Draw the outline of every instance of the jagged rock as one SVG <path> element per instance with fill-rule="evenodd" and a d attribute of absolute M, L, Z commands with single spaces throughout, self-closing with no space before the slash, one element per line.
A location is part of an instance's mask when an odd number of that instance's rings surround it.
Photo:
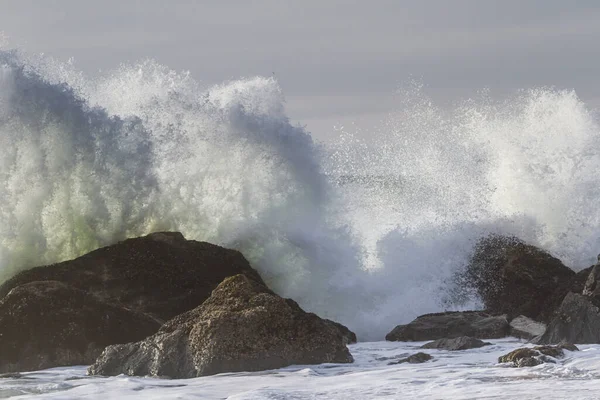
<path fill-rule="evenodd" d="M 478 339 L 466 336 L 461 336 L 461 337 L 449 339 L 439 339 L 432 342 L 427 343 L 420 347 L 423 349 L 439 349 L 453 351 L 470 349 L 475 348 L 479 348 L 490 344 L 492 343 L 482 341 Z"/>
<path fill-rule="evenodd" d="M 503 356 L 499 357 L 498 362 L 501 363 L 513 363 L 514 366 L 518 367 L 535 366 L 544 363 L 552 363 L 556 361 L 553 359 L 565 357 L 563 349 L 572 350 L 570 349 L 578 350 L 577 347 L 571 344 L 563 344 L 565 345 L 551 346 L 538 346 L 531 348 L 519 348 Z"/>
<path fill-rule="evenodd" d="M 37 370 L 56 366 L 89 364 L 98 356 L 107 345 L 120 341 L 125 342 L 148 336 L 158 330 L 160 324 L 144 314 L 102 302 L 82 291 L 56 281 L 30 282 L 12 289 L 0 302 L 0 373 Z"/>
<path fill-rule="evenodd" d="M 410 356 L 397 361 L 391 362 L 387 364 L 390 365 L 395 365 L 405 363 L 409 363 L 414 364 L 426 362 L 434 358 L 432 356 L 426 353 L 420 352 L 419 352 Z"/>
<path fill-rule="evenodd" d="M 107 345 L 139 341 L 156 332 L 164 321 L 201 304 L 224 278 L 242 273 L 259 282 L 261 278 L 240 253 L 207 243 L 186 240 L 180 233 L 163 232 L 124 241 L 117 244 L 96 250 L 77 259 L 22 272 L 0 286 L 0 371 L 34 370 L 59 366 L 93 363 Z"/>
<path fill-rule="evenodd" d="M 466 336 L 478 338 L 501 338 L 507 336 L 509 324 L 506 316 L 492 316 L 485 312 L 475 311 L 467 311 L 465 312 L 452 312 L 429 314 L 424 315 L 417 318 L 408 324 L 396 326 L 391 332 L 386 335 L 386 340 L 391 341 L 423 341 Z"/>
<path fill-rule="evenodd" d="M 510 323 L 510 336 L 526 339 L 532 339 L 544 333 L 546 329 L 546 324 L 541 323 L 533 320 L 527 317 L 521 315 L 513 319 Z"/>
<path fill-rule="evenodd" d="M 304 312 L 293 300 L 280 298 L 262 284 L 243 275 L 236 275 L 223 281 L 202 305 L 169 321 L 154 335 L 141 342 L 109 346 L 88 370 L 91 375 L 138 375 L 167 376 L 173 378 L 189 378 L 226 372 L 253 371 L 278 368 L 293 364 L 348 363 L 354 361 L 345 345 L 346 339 L 342 331 L 333 324 L 320 318 L 314 314 Z"/>
<path fill-rule="evenodd" d="M 519 315 L 523 315 L 536 320 L 547 322 L 570 288 L 569 284 L 575 276 L 575 272 L 563 265 L 561 261 L 542 250 L 533 246 L 526 244 L 517 238 L 493 235 L 481 240 L 478 244 L 468 266 L 463 280 L 477 291 L 484 303 L 486 310 L 494 314 L 508 314 L 511 318 Z"/>
<path fill-rule="evenodd" d="M 566 296 L 546 330 L 542 336 L 537 337 L 534 341 L 540 344 L 553 344 L 562 342 L 579 343 L 600 343 L 600 307 L 594 303 L 592 298 L 578 294 L 570 292 Z"/>

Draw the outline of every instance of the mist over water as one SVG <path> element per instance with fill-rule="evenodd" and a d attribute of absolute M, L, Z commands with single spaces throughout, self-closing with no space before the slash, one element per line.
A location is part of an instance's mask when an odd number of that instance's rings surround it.
<path fill-rule="evenodd" d="M 25 268 L 72 258 L 104 245 L 157 230 L 179 230 L 189 239 L 205 240 L 240 250 L 277 293 L 295 299 L 306 309 L 348 325 L 363 339 L 381 339 L 392 327 L 425 312 L 478 305 L 453 303 L 452 275 L 464 266 L 476 241 L 488 232 L 513 234 L 542 247 L 575 269 L 590 265 L 599 251 L 600 211 L 595 206 L 600 192 L 600 128 L 598 120 L 573 92 L 542 89 L 522 90 L 507 100 L 495 101 L 484 92 L 447 110 L 436 107 L 414 83 L 398 93 L 398 108 L 380 127 L 368 132 L 341 132 L 338 143 L 318 145 L 304 128 L 291 124 L 285 113 L 284 95 L 275 79 L 257 77 L 204 87 L 189 76 L 150 61 L 124 66 L 100 78 L 88 79 L 71 64 L 5 50 L 0 58 L 0 281 Z"/>

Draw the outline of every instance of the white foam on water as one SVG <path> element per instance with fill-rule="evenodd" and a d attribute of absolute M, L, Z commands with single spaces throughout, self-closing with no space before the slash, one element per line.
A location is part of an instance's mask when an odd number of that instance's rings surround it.
<path fill-rule="evenodd" d="M 467 304 L 452 303 L 452 276 L 464 266 L 477 239 L 490 232 L 514 234 L 551 252 L 573 268 L 586 267 L 595 260 L 599 244 L 600 211 L 594 206 L 600 186 L 597 170 L 600 165 L 598 120 L 574 92 L 543 88 L 523 91 L 504 101 L 493 101 L 484 93 L 444 111 L 428 100 L 418 84 L 398 93 L 398 108 L 381 127 L 370 132 L 341 132 L 340 142 L 328 147 L 314 143 L 309 132 L 289 122 L 282 90 L 274 78 L 253 77 L 205 87 L 186 73 L 179 73 L 151 61 L 121 67 L 96 79 L 87 78 L 74 65 L 9 49 L 0 53 L 0 256 L 0 280 L 28 267 L 72 258 L 106 244 L 158 230 L 180 230 L 188 239 L 205 240 L 240 250 L 277 293 L 295 299 L 305 309 L 346 324 L 364 340 L 378 340 L 394 326 L 426 312 L 477 306 L 477 298 Z"/>
<path fill-rule="evenodd" d="M 518 397 L 537 399 L 562 399 L 566 398 L 597 399 L 600 374 L 600 345 L 581 345 L 579 352 L 565 352 L 566 356 L 555 364 L 546 364 L 529 368 L 513 368 L 496 362 L 498 357 L 526 344 L 514 339 L 508 339 L 492 340 L 491 346 L 463 351 L 424 350 L 435 358 L 423 364 L 409 364 L 387 365 L 392 361 L 416 353 L 424 342 L 366 342 L 349 346 L 356 360 L 354 364 L 330 364 L 307 366 L 292 366 L 276 370 L 248 373 L 233 373 L 183 380 L 175 380 L 134 377 L 89 377 L 85 375 L 85 367 L 56 368 L 38 372 L 26 373 L 19 379 L 0 379 L 0 395 L 21 393 L 20 399 L 34 398 L 57 399 L 133 398 L 156 399 L 279 399 L 283 400 L 302 399 L 346 399 L 350 398 L 371 399 L 511 399 Z"/>

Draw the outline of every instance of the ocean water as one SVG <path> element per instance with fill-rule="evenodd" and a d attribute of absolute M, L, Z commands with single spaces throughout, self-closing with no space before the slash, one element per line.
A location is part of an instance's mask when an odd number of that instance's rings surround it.
<path fill-rule="evenodd" d="M 304 308 L 348 325 L 363 340 L 379 340 L 395 326 L 427 312 L 478 307 L 479 299 L 468 294 L 457 297 L 452 277 L 464 267 L 477 240 L 488 233 L 514 234 L 549 251 L 575 270 L 593 264 L 600 249 L 600 209 L 595 206 L 600 193 L 600 127 L 597 113 L 586 106 L 574 92 L 542 88 L 524 89 L 500 101 L 483 91 L 443 109 L 427 98 L 420 83 L 409 83 L 397 92 L 397 110 L 370 132 L 340 130 L 337 142 L 317 143 L 304 127 L 291 123 L 285 112 L 285 97 L 275 78 L 251 77 L 208 86 L 194 80 L 188 73 L 173 71 L 150 60 L 123 66 L 97 77 L 86 77 L 74 64 L 6 48 L 0 55 L 0 282 L 22 269 L 76 257 L 103 245 L 158 230 L 179 230 L 189 239 L 204 240 L 241 250 L 276 292 L 296 300 Z"/>
<path fill-rule="evenodd" d="M 492 340 L 492 346 L 463 351 L 425 350 L 435 358 L 425 364 L 411 364 L 387 365 L 390 361 L 415 353 L 424 342 L 365 342 L 348 346 L 356 360 L 354 364 L 329 364 L 305 366 L 292 366 L 276 370 L 248 373 L 223 374 L 186 380 L 175 380 L 120 376 L 107 378 L 85 376 L 86 367 L 57 368 L 24 374 L 19 378 L 0 378 L 0 398 L 26 399 L 30 398 L 51 399 L 206 399 L 284 400 L 311 399 L 507 399 L 521 398 L 545 400 L 550 399 L 600 399 L 600 345 L 581 345 L 579 352 L 565 352 L 566 356 L 555 364 L 545 364 L 529 368 L 512 368 L 505 364 L 497 364 L 498 357 L 524 344 L 515 339 Z"/>

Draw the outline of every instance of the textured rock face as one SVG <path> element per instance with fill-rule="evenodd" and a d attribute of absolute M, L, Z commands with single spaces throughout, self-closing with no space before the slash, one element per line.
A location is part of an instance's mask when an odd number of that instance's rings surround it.
<path fill-rule="evenodd" d="M 498 362 L 501 363 L 511 363 L 516 367 L 526 367 L 535 366 L 544 363 L 551 362 L 556 362 L 555 359 L 564 357 L 564 350 L 575 351 L 579 350 L 577 347 L 571 344 L 563 344 L 565 345 L 551 346 L 538 346 L 531 348 L 523 348 L 517 349 L 503 356 L 499 357 Z"/>
<path fill-rule="evenodd" d="M 119 375 L 117 374 L 164 376 L 175 378 L 189 378 L 226 372 L 253 371 L 278 368 L 292 364 L 347 363 L 354 361 L 346 346 L 347 336 L 336 325 L 313 314 L 304 312 L 294 301 L 277 296 L 262 284 L 243 275 L 238 275 L 227 279 L 216 288 L 209 299 L 200 306 L 169 321 L 154 335 L 141 342 L 109 346 L 89 369 L 89 374 L 102 375 Z"/>
<path fill-rule="evenodd" d="M 510 335 L 519 338 L 528 339 L 532 339 L 543 334 L 546 329 L 546 324 L 540 323 L 521 315 L 513 319 L 510 323 Z"/>
<path fill-rule="evenodd" d="M 160 326 L 155 320 L 143 314 L 98 301 L 84 292 L 56 281 L 41 281 L 21 285 L 10 291 L 0 302 L 0 372 L 38 370 L 56 366 L 89 364 L 98 356 L 107 345 L 120 341 L 130 341 L 153 334 Z"/>
<path fill-rule="evenodd" d="M 28 282 L 52 280 L 59 281 L 78 289 L 82 290 L 98 300 L 112 304 L 119 304 L 130 309 L 149 314 L 161 323 L 200 304 L 209 297 L 212 290 L 227 277 L 243 273 L 261 282 L 260 277 L 239 252 L 207 243 L 187 240 L 178 232 L 161 232 L 138 238 L 128 240 L 96 250 L 76 259 L 48 266 L 34 268 L 20 273 L 0 286 L 0 298 L 4 297 L 11 289 Z"/>
<path fill-rule="evenodd" d="M 93 363 L 107 345 L 139 341 L 156 332 L 164 321 L 200 305 L 224 278 L 238 274 L 245 274 L 258 282 L 263 281 L 239 252 L 222 248 L 211 244 L 185 240 L 181 233 L 156 233 L 141 238 L 131 239 L 92 252 L 74 260 L 22 272 L 0 286 L 0 372 L 34 370 L 52 367 Z"/>
<path fill-rule="evenodd" d="M 553 344 L 562 342 L 579 343 L 583 344 L 600 343 L 600 308 L 595 303 L 592 298 L 571 292 L 566 296 L 543 335 L 535 339 L 535 343 L 546 344 Z"/>
<path fill-rule="evenodd" d="M 475 348 L 479 348 L 491 344 L 491 343 L 482 341 L 478 339 L 466 336 L 461 336 L 461 337 L 450 339 L 439 339 L 432 342 L 427 343 L 420 348 L 425 349 L 436 349 L 453 351 L 464 350 Z"/>
<path fill-rule="evenodd" d="M 487 311 L 496 314 L 508 314 L 511 318 L 520 315 L 542 321 L 548 321 L 570 288 L 570 282 L 575 276 L 575 272 L 563 265 L 561 261 L 553 257 L 544 251 L 533 246 L 526 244 L 514 237 L 490 236 L 480 241 L 467 269 L 465 279 L 480 295 Z"/>
<path fill-rule="evenodd" d="M 507 336 L 509 324 L 506 316 L 492 316 L 484 312 L 474 311 L 466 312 L 451 312 L 432 314 L 427 314 L 419 317 L 406 325 L 398 325 L 386 336 L 386 340 L 391 341 L 421 341 L 454 338 L 464 336 L 468 336 L 478 338 L 501 338 Z"/>

